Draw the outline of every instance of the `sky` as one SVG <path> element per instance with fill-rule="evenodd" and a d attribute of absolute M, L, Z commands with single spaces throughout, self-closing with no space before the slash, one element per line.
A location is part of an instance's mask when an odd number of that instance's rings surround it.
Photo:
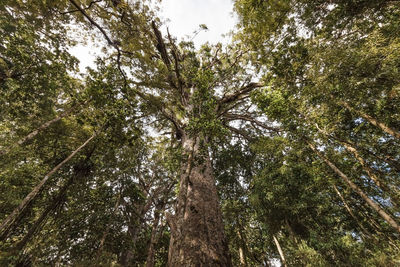
<path fill-rule="evenodd" d="M 204 24 L 208 27 L 208 31 L 201 31 L 193 40 L 193 41 L 197 47 L 206 42 L 214 43 L 221 42 L 225 43 L 228 38 L 224 38 L 220 35 L 228 33 L 233 30 L 236 22 L 233 12 L 233 0 L 162 0 L 161 5 L 161 14 L 164 19 L 170 19 L 166 23 L 171 34 L 175 36 L 180 40 L 188 35 L 190 40 L 193 36 L 193 32 L 199 29 L 199 24 Z"/>
<path fill-rule="evenodd" d="M 165 25 L 161 30 L 166 33 L 167 26 L 171 35 L 177 37 L 179 42 L 181 39 L 192 40 L 197 48 L 206 42 L 214 44 L 218 42 L 227 43 L 230 39 L 221 35 L 226 34 L 233 30 L 236 20 L 233 14 L 233 0 L 162 0 L 160 6 L 160 15 L 162 20 L 165 21 Z M 88 45 L 77 45 L 69 51 L 80 60 L 80 71 L 84 72 L 87 66 L 94 66 L 95 55 L 100 52 L 88 43 Z M 200 24 L 205 24 L 209 30 L 199 32 L 194 38 L 194 32 L 198 30 Z"/>

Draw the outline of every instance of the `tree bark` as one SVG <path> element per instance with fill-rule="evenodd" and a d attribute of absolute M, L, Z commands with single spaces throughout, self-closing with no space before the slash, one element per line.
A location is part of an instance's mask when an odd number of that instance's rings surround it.
<path fill-rule="evenodd" d="M 391 226 L 399 233 L 400 233 L 400 227 L 396 221 L 388 214 L 377 204 L 372 200 L 355 184 L 349 178 L 321 153 L 315 148 L 315 146 L 308 142 L 309 147 L 338 175 L 365 201 L 370 207 L 374 210 Z"/>
<path fill-rule="evenodd" d="M 184 133 L 182 137 L 183 152 L 187 160 L 182 165 L 180 181 L 180 187 L 174 216 L 168 216 L 168 220 L 171 230 L 171 236 L 168 259 L 168 266 L 173 267 L 188 266 L 186 267 L 211 266 L 222 266 L 227 267 L 232 266 L 227 244 L 225 238 L 224 229 L 217 190 L 210 160 L 206 146 L 207 138 L 198 136 L 196 137 L 191 137 Z"/>
<path fill-rule="evenodd" d="M 96 134 L 93 134 L 90 138 L 85 141 L 82 145 L 75 150 L 66 158 L 49 172 L 45 176 L 38 185 L 34 187 L 32 191 L 25 197 L 18 207 L 16 207 L 13 211 L 1 224 L 0 229 L 1 236 L 0 240 L 6 238 L 8 230 L 12 227 L 14 223 L 20 215 L 32 200 L 37 196 L 44 186 L 49 178 L 56 172 L 66 163 L 72 158 L 82 149 L 94 138 Z"/>

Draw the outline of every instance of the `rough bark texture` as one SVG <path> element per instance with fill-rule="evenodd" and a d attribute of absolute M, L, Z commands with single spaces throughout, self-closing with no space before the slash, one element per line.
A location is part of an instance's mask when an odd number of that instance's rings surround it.
<path fill-rule="evenodd" d="M 172 267 L 187 266 L 232 266 L 227 244 L 224 233 L 224 229 L 217 191 L 214 178 L 210 159 L 207 152 L 201 149 L 205 143 L 207 139 L 198 137 L 193 139 L 184 134 L 182 139 L 183 149 L 187 160 L 183 163 L 180 181 L 180 187 L 175 215 L 170 217 L 169 222 L 171 229 L 171 236 L 168 261 L 168 266 Z"/>

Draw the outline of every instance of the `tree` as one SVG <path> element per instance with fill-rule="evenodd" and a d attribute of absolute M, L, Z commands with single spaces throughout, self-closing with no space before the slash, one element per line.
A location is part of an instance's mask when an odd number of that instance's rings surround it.
<path fill-rule="evenodd" d="M 292 142 L 288 149 L 299 146 L 297 151 L 302 151 L 307 144 L 312 142 L 308 157 L 321 162 L 338 176 L 350 178 L 346 182 L 348 187 L 359 195 L 356 200 L 352 197 L 352 204 L 342 202 L 354 211 L 359 212 L 366 207 L 361 207 L 354 201 L 361 201 L 375 211 L 374 216 L 381 214 L 384 218 L 379 229 L 392 225 L 391 235 L 396 236 L 397 223 L 398 176 L 396 163 L 389 160 L 397 158 L 399 145 L 397 137 L 398 127 L 398 94 L 394 93 L 399 83 L 395 66 L 399 55 L 392 50 L 399 39 L 392 34 L 398 31 L 398 25 L 390 22 L 398 15 L 398 9 L 392 2 L 382 1 L 333 1 L 329 2 L 313 1 L 236 1 L 236 7 L 241 19 L 242 30 L 238 36 L 253 50 L 253 63 L 264 72 L 264 80 L 267 88 L 253 97 L 269 118 L 278 122 L 287 134 L 287 138 Z M 358 224 L 359 232 L 366 231 L 358 216 L 353 218 Z M 385 239 L 395 251 L 397 245 L 391 242 L 392 237 L 386 235 Z M 390 264 L 391 258 L 381 258 L 382 264 Z M 379 245 L 375 244 L 374 250 L 379 251 Z M 362 221 L 369 221 L 366 217 L 364 213 Z M 334 181 L 333 189 L 337 186 L 338 181 Z"/>

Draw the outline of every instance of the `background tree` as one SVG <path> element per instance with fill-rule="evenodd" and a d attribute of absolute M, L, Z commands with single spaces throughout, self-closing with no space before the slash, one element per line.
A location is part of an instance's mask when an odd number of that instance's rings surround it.
<path fill-rule="evenodd" d="M 341 1 L 322 2 L 318 1 L 237 1 L 236 6 L 241 18 L 242 33 L 238 36 L 253 49 L 253 61 L 264 73 L 264 81 L 269 87 L 253 96 L 270 119 L 277 121 L 286 132 L 291 144 L 287 149 L 297 147 L 296 153 L 307 153 L 305 159 L 322 165 L 318 172 L 312 171 L 313 180 L 322 174 L 329 178 L 329 183 L 315 188 L 312 192 L 321 194 L 327 189 L 331 189 L 327 200 L 341 205 L 345 216 L 352 222 L 341 229 L 353 236 L 345 241 L 357 242 L 350 246 L 360 252 L 353 252 L 352 256 L 337 256 L 338 248 L 334 248 L 334 254 L 325 251 L 321 254 L 329 263 L 357 265 L 367 262 L 371 264 L 393 264 L 397 254 L 397 234 L 398 189 L 397 185 L 398 175 L 397 164 L 399 152 L 398 133 L 398 92 L 397 66 L 398 54 L 392 49 L 398 41 L 394 34 L 398 31 L 397 24 L 391 23 L 399 11 L 395 3 L 384 1 L 359 1 L 355 2 Z M 368 261 L 362 254 L 365 250 L 360 244 L 375 252 Z M 383 242 L 391 250 L 386 257 L 380 256 Z M 336 244 L 339 237 L 336 233 L 328 234 Z M 312 245 L 312 238 L 306 238 L 307 246 Z M 287 185 L 287 177 L 279 185 Z M 286 158 L 282 163 L 291 166 Z M 296 180 L 303 176 L 297 173 Z M 343 190 L 348 197 L 344 198 L 342 194 Z M 386 231 L 385 237 L 378 234 Z M 330 254 L 335 255 L 330 259 L 326 257 Z M 320 222 L 318 226 L 330 224 Z M 307 262 L 312 262 L 311 258 L 303 260 Z M 308 151 L 307 146 L 314 147 Z M 381 240 L 377 244 L 374 239 Z M 316 265 L 328 263 L 312 263 Z M 309 229 L 319 229 L 315 226 Z"/>

